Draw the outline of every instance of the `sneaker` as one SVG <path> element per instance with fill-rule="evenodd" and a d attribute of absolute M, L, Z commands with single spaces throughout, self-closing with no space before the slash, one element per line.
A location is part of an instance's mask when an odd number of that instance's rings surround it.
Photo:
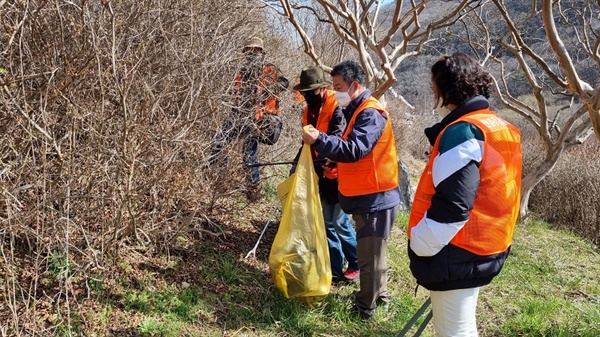
<path fill-rule="evenodd" d="M 358 270 L 353 270 L 347 269 L 343 274 L 344 279 L 347 281 L 351 282 L 355 282 L 358 278 L 360 274 L 360 271 Z"/>

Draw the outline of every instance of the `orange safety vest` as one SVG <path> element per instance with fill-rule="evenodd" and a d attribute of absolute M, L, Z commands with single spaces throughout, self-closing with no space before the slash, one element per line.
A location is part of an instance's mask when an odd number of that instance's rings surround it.
<path fill-rule="evenodd" d="M 334 91 L 330 90 L 327 90 L 317 121 L 317 125 L 313 126 L 318 130 L 326 134 L 327 134 L 332 116 L 338 105 L 338 103 L 335 99 Z M 334 179 L 338 176 L 336 167 L 332 171 L 324 171 L 325 176 L 330 179 Z M 302 121 L 304 127 L 308 124 L 308 106 L 305 106 Z M 313 150 L 313 156 L 315 159 L 318 155 L 317 152 Z"/>
<path fill-rule="evenodd" d="M 265 113 L 273 114 L 279 116 L 280 112 L 279 100 L 277 96 L 272 94 L 269 94 L 264 102 L 256 101 L 256 112 L 255 116 L 256 120 L 260 120 Z M 271 85 L 275 83 L 277 76 L 277 68 L 271 64 L 266 64 L 258 80 L 257 86 L 257 91 L 255 97 L 257 98 L 261 97 L 265 90 Z M 242 84 L 241 75 L 239 72 L 235 82 L 235 90 L 237 96 L 238 95 Z"/>
<path fill-rule="evenodd" d="M 510 246 L 519 211 L 521 182 L 522 158 L 519 130 L 499 117 L 488 109 L 481 109 L 461 117 L 448 126 L 461 122 L 466 122 L 474 125 L 482 131 L 484 136 L 484 151 L 482 160 L 479 167 L 480 175 L 480 181 L 473 208 L 468 221 L 449 243 L 481 256 L 486 256 L 504 252 Z M 439 153 L 439 141 L 447 126 L 439 135 L 434 145 L 428 162 L 420 179 L 416 192 L 409 220 L 408 230 L 409 240 L 412 227 L 417 225 L 431 205 L 431 200 L 435 192 L 432 175 L 433 162 Z"/>
<path fill-rule="evenodd" d="M 294 101 L 300 103 L 305 102 L 305 99 L 301 92 L 297 90 L 293 90 L 293 93 Z M 299 84 L 299 82 L 297 82 L 293 85 Z"/>
<path fill-rule="evenodd" d="M 333 114 L 338 105 L 337 101 L 335 99 L 334 92 L 331 90 L 327 90 L 320 112 L 318 118 L 317 123 L 314 127 L 320 131 L 326 133 L 328 132 L 329 126 L 330 121 Z M 302 122 L 305 127 L 308 123 L 308 106 L 305 105 Z"/>
<path fill-rule="evenodd" d="M 339 190 L 341 194 L 348 197 L 371 194 L 390 190 L 397 187 L 399 183 L 398 172 L 398 162 L 394 137 L 392 128 L 391 119 L 386 111 L 375 98 L 369 96 L 356 110 L 348 124 L 345 132 L 342 137 L 346 141 L 349 135 L 352 130 L 358 115 L 368 108 L 372 108 L 378 110 L 382 115 L 386 116 L 386 124 L 381 136 L 370 153 L 365 156 L 356 162 L 350 163 L 337 163 L 338 172 Z"/>

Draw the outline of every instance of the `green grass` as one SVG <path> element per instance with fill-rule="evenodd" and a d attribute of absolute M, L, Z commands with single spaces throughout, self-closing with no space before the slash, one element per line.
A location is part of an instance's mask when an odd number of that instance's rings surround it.
<path fill-rule="evenodd" d="M 212 255 L 202 261 L 201 272 L 193 277 L 194 284 L 184 287 L 179 284 L 159 280 L 166 275 L 148 272 L 141 287 L 129 287 L 123 282 L 112 292 L 120 295 L 103 302 L 104 311 L 116 317 L 115 308 L 121 308 L 132 330 L 143 336 L 396 336 L 428 296 L 427 290 L 419 287 L 415 294 L 416 284 L 408 268 L 405 229 L 408 214 L 401 214 L 393 231 L 388 250 L 389 270 L 389 289 L 394 299 L 389 305 L 378 309 L 373 320 L 365 322 L 351 315 L 350 311 L 352 294 L 357 285 L 332 286 L 331 291 L 320 306 L 312 309 L 300 301 L 284 298 L 271 281 L 265 261 L 252 261 L 241 259 L 242 252 L 212 250 Z M 512 252 L 501 274 L 488 286 L 481 289 L 478 309 L 478 325 L 481 336 L 597 336 L 600 329 L 600 255 L 592 245 L 568 232 L 555 230 L 538 220 L 525 224 L 519 224 L 515 236 Z M 431 322 L 422 336 L 433 336 Z M 261 242 L 262 249 L 268 249 L 268 242 Z"/>
<path fill-rule="evenodd" d="M 553 230 L 541 222 L 534 221 L 526 225 L 519 225 L 513 245 L 513 251 L 502 272 L 491 285 L 483 289 L 483 295 L 480 300 L 480 323 L 480 327 L 486 326 L 490 336 L 597 336 L 600 329 L 600 257 L 597 250 L 588 243 L 569 232 Z"/>

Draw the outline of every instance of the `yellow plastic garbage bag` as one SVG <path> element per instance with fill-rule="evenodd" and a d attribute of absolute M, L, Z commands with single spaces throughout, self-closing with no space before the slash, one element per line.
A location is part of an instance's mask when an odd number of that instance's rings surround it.
<path fill-rule="evenodd" d="M 327 239 L 318 188 L 318 179 L 313 166 L 310 145 L 304 144 L 295 172 L 278 186 L 278 192 L 283 208 L 282 218 L 269 255 L 269 266 L 273 281 L 286 298 L 299 298 L 312 306 L 324 298 L 330 291 L 332 276 Z"/>

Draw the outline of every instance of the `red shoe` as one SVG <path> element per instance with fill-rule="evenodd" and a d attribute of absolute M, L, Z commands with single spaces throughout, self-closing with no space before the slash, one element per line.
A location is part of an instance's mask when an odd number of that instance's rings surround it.
<path fill-rule="evenodd" d="M 346 281 L 353 282 L 357 280 L 360 274 L 360 271 L 358 270 L 352 270 L 348 269 L 343 273 L 343 277 L 344 277 Z"/>

